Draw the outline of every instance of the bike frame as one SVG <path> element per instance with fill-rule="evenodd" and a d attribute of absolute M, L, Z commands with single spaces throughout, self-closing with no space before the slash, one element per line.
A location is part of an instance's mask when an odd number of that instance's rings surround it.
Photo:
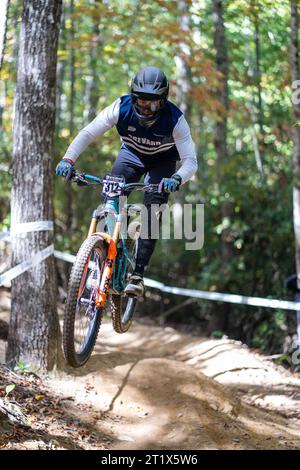
<path fill-rule="evenodd" d="M 108 248 L 107 255 L 104 266 L 100 285 L 98 290 L 97 297 L 95 303 L 98 308 L 104 307 L 107 297 L 111 282 L 114 280 L 113 274 L 115 265 L 115 261 L 118 253 L 117 245 L 119 241 L 120 237 L 122 222 L 123 218 L 123 214 L 117 212 L 111 215 L 116 218 L 112 236 L 105 232 L 96 232 L 97 224 L 100 218 L 100 213 L 99 215 L 93 214 L 88 233 L 88 237 L 95 235 L 97 235 L 102 238 L 105 242 Z M 106 213 L 105 207 L 101 213 L 101 215 Z M 126 257 L 126 248 L 124 254 Z M 126 264 L 126 258 L 125 261 Z"/>
<path fill-rule="evenodd" d="M 88 238 L 97 235 L 107 244 L 107 254 L 104 265 L 99 288 L 97 290 L 97 296 L 95 304 L 98 308 L 103 308 L 106 302 L 109 290 L 112 289 L 115 293 L 120 294 L 124 288 L 123 284 L 128 256 L 125 242 L 122 230 L 122 225 L 126 217 L 127 220 L 129 208 L 134 209 L 136 213 L 138 211 L 134 205 L 127 205 L 120 210 L 119 205 L 119 196 L 107 200 L 102 210 L 95 210 L 93 213 L 88 233 Z M 66 176 L 66 180 L 73 179 L 79 184 L 84 185 L 102 184 L 102 179 L 90 175 L 82 174 L 76 173 Z M 126 189 L 145 188 L 157 190 L 158 184 L 130 183 L 125 185 Z M 99 221 L 103 216 L 111 230 L 111 234 L 104 231 L 97 232 L 97 225 Z M 119 252 L 118 247 L 119 241 L 121 241 L 122 255 L 119 261 L 118 269 L 116 271 L 116 260 Z"/>

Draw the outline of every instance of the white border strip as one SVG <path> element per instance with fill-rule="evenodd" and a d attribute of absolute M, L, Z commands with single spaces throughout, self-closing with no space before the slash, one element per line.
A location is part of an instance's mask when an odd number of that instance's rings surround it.
<path fill-rule="evenodd" d="M 67 262 L 74 263 L 76 258 L 76 256 L 70 254 L 55 250 L 54 252 L 54 256 L 57 258 Z"/>
<path fill-rule="evenodd" d="M 11 227 L 11 235 L 15 235 L 20 234 L 37 231 L 53 231 L 54 229 L 54 225 L 53 221 L 34 221 L 36 222 L 20 223 L 16 224 Z"/>
<path fill-rule="evenodd" d="M 44 260 L 53 254 L 54 254 L 54 246 L 53 244 L 35 254 L 32 258 L 21 263 L 7 271 L 4 274 L 0 275 L 0 286 L 6 284 L 12 280 L 30 269 L 35 266 L 39 264 Z"/>
<path fill-rule="evenodd" d="M 272 308 L 277 310 L 277 308 L 291 310 L 300 310 L 300 302 L 295 302 L 273 299 L 268 299 L 257 297 L 253 297 L 215 292 L 211 292 L 167 286 L 161 283 L 145 277 L 145 285 L 149 287 L 155 288 L 168 293 L 196 298 L 205 299 L 215 301 L 221 301 L 231 303 Z"/>

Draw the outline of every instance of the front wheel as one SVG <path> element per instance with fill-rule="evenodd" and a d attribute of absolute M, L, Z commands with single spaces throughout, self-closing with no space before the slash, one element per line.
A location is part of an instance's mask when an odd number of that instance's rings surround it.
<path fill-rule="evenodd" d="M 101 322 L 104 308 L 97 308 L 95 304 L 97 293 L 100 283 L 107 253 L 106 245 L 102 238 L 96 235 L 91 235 L 82 245 L 78 253 L 72 269 L 69 282 L 67 299 L 65 309 L 63 329 L 63 345 L 64 353 L 67 363 L 73 367 L 79 367 L 84 365 L 90 357 L 96 341 Z"/>

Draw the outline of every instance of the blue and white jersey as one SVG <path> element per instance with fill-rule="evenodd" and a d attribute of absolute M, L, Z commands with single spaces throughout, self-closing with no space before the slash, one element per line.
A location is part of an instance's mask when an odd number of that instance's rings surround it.
<path fill-rule="evenodd" d="M 142 126 L 132 108 L 130 94 L 120 98 L 119 118 L 116 126 L 119 134 L 124 145 L 135 153 L 142 156 L 155 156 L 170 151 L 172 148 L 178 155 L 173 135 L 173 131 L 179 120 L 184 115 L 175 105 L 168 101 L 162 110 L 158 119 L 149 127 Z"/>
<path fill-rule="evenodd" d="M 149 127 L 145 127 L 141 125 L 131 106 L 131 99 L 130 95 L 125 95 L 118 99 L 109 106 L 102 110 L 96 118 L 91 123 L 81 130 L 69 147 L 64 157 L 75 161 L 88 145 L 99 137 L 110 128 L 116 126 L 121 139 L 122 145 L 141 158 L 158 159 L 173 158 L 180 159 L 182 164 L 176 173 L 181 176 L 182 182 L 186 182 L 193 176 L 197 169 L 197 162 L 194 144 L 191 135 L 189 126 L 181 110 L 168 100 L 162 111 L 158 119 Z"/>

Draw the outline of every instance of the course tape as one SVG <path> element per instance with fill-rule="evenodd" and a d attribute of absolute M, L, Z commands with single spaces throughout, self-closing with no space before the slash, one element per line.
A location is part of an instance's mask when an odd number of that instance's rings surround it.
<path fill-rule="evenodd" d="M 242 296 L 241 295 L 211 292 L 167 286 L 162 283 L 148 278 L 144 278 L 145 286 L 158 289 L 163 292 L 195 298 L 205 299 L 215 301 L 221 301 L 231 303 L 272 308 L 275 309 L 300 310 L 300 302 L 295 302 L 273 299 L 268 299 L 256 297 Z M 54 254 L 56 258 L 72 263 L 75 261 L 76 257 L 70 254 L 58 251 L 55 251 Z"/>
<path fill-rule="evenodd" d="M 11 234 L 14 235 L 38 231 L 53 231 L 54 229 L 54 225 L 53 221 L 34 221 L 36 222 L 19 223 L 12 226 L 11 230 Z"/>
<path fill-rule="evenodd" d="M 160 282 L 148 278 L 144 278 L 144 282 L 147 287 L 154 288 L 164 292 L 182 296 L 186 296 L 191 298 L 195 298 L 239 304 L 276 309 L 300 311 L 300 302 L 296 302 L 274 299 L 269 299 L 257 297 L 252 297 L 234 294 L 221 293 L 217 292 L 212 292 L 168 286 Z M 3 282 L 3 278 L 9 275 L 9 280 L 10 280 L 28 270 L 33 266 L 32 262 L 35 261 L 34 264 L 37 264 L 52 254 L 57 258 L 67 262 L 73 263 L 76 258 L 74 255 L 55 250 L 54 251 L 53 244 L 41 252 L 37 253 L 32 260 L 24 262 L 8 271 L 0 276 L 0 286 L 8 281 Z M 9 232 L 2 232 L 0 235 L 0 240 L 10 241 Z M 49 254 L 48 254 L 42 258 L 37 258 L 49 249 L 50 249 Z"/>
<path fill-rule="evenodd" d="M 70 254 L 55 250 L 54 252 L 54 256 L 57 258 L 70 263 L 74 263 L 76 256 Z"/>
<path fill-rule="evenodd" d="M 144 278 L 145 285 L 149 287 L 158 289 L 163 292 L 195 298 L 205 299 L 215 301 L 220 301 L 224 302 L 254 306 L 266 307 L 274 309 L 300 310 L 300 302 L 296 302 L 273 299 L 268 299 L 257 297 L 253 297 L 231 294 L 215 292 L 211 292 L 189 289 L 167 286 L 160 282 L 148 278 Z"/>
<path fill-rule="evenodd" d="M 15 278 L 24 273 L 33 267 L 37 265 L 50 256 L 54 253 L 54 246 L 53 244 L 35 254 L 32 258 L 21 263 L 12 268 L 1 275 L 0 276 L 0 286 L 6 284 Z"/>

